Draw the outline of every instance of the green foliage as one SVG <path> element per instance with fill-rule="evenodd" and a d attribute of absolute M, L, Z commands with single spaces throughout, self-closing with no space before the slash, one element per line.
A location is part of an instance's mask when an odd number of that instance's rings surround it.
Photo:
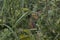
<path fill-rule="evenodd" d="M 60 0 L 1 0 L 0 3 L 0 40 L 60 40 L 60 6 L 59 3 L 60 5 Z M 28 24 L 29 22 L 29 18 L 26 17 L 34 12 L 38 12 L 36 11 L 39 10 L 42 12 L 39 14 L 39 19 L 38 19 L 36 24 L 37 26 L 36 25 L 37 30 L 33 32 L 35 33 L 34 34 L 30 31 L 33 31 L 33 29 L 31 30 L 27 28 L 29 28 Z M 19 29 L 23 28 L 22 29 L 22 30 Z M 26 37 L 27 35 L 27 39 Z M 23 38 L 24 37 L 26 38 Z"/>

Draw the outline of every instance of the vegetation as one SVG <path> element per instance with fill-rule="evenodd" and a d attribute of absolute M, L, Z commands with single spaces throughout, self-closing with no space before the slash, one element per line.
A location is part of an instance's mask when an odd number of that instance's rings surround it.
<path fill-rule="evenodd" d="M 0 40 L 60 40 L 60 0 L 0 0 Z"/>

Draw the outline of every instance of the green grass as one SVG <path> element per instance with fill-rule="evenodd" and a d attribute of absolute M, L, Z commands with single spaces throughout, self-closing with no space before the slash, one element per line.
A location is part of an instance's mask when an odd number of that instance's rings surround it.
<path fill-rule="evenodd" d="M 0 32 L 1 36 L 0 34 L 0 40 L 60 40 L 60 4 L 59 6 L 60 2 L 59 0 L 17 0 L 19 1 L 15 0 L 3 0 L 1 4 L 1 2 L 0 0 L 1 5 L 0 3 L 0 10 L 1 8 L 0 13 Z M 28 22 L 29 19 L 27 18 L 28 16 L 29 15 L 33 13 L 37 12 L 37 10 L 41 10 L 41 13 L 39 15 L 39 19 L 35 22 L 38 22 L 36 24 L 36 28 L 38 28 L 38 29 L 34 31 L 34 30 L 30 30 L 28 29 L 29 25 L 28 27 L 29 20 Z M 25 38 L 21 39 L 20 37 L 22 34 L 24 36 L 25 35 L 29 36 L 28 37 L 24 39 Z M 22 27 L 22 31 L 20 30 Z M 31 32 L 33 31 L 33 33 Z M 36 38 L 37 37 L 39 38 Z"/>

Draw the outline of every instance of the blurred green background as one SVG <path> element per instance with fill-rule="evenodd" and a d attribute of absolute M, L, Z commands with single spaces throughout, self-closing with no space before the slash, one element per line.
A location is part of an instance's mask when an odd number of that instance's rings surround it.
<path fill-rule="evenodd" d="M 0 0 L 0 40 L 60 40 L 60 0 Z M 28 15 L 30 15 L 37 12 L 39 10 L 42 12 L 39 12 L 39 17 L 35 24 L 36 26 L 36 28 L 29 29 L 29 24 L 28 26 L 29 20 Z"/>

